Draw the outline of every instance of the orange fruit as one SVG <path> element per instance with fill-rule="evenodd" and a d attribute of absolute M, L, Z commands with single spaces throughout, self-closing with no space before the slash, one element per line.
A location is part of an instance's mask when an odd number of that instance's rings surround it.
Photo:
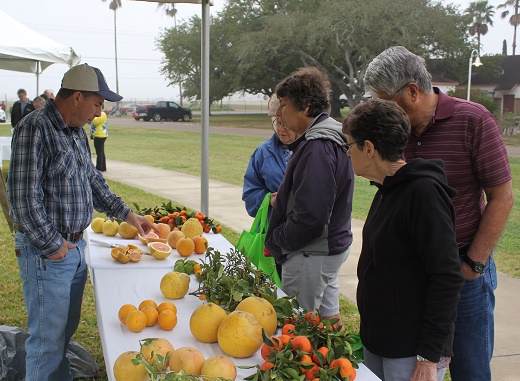
<path fill-rule="evenodd" d="M 353 367 L 350 361 L 346 358 L 340 358 L 333 360 L 330 364 L 330 369 L 334 369 L 338 367 L 340 367 L 340 373 L 343 378 L 345 378 L 349 376 Z"/>
<path fill-rule="evenodd" d="M 287 345 L 292 339 L 292 337 L 288 335 L 282 335 L 281 337 L 280 335 L 280 340 L 282 344 L 283 345 Z"/>
<path fill-rule="evenodd" d="M 302 363 L 307 364 L 311 365 L 309 364 L 315 365 L 312 360 L 312 358 L 308 355 L 302 355 L 299 362 Z M 300 365 L 299 367 L 302 373 L 305 373 L 308 369 Z"/>
<path fill-rule="evenodd" d="M 291 324 L 285 324 L 282 328 L 282 335 L 287 335 L 291 337 L 295 337 L 295 325 Z"/>
<path fill-rule="evenodd" d="M 261 371 L 270 369 L 274 368 L 274 364 L 271 362 L 267 361 L 263 363 L 260 367 L 260 369 Z"/>
<path fill-rule="evenodd" d="M 320 348 L 316 350 L 312 357 L 313 358 L 313 362 L 318 365 L 322 365 L 327 364 L 327 357 L 329 350 L 329 348 L 327 347 L 320 347 Z M 320 360 L 316 353 L 320 353 L 323 357 L 323 362 L 320 362 Z"/>
<path fill-rule="evenodd" d="M 130 311 L 126 317 L 125 322 L 125 324 L 130 331 L 136 333 L 140 332 L 146 327 L 147 323 L 147 318 L 144 312 L 137 310 L 133 310 L 135 311 Z"/>
<path fill-rule="evenodd" d="M 146 326 L 149 327 L 155 326 L 157 324 L 158 316 L 158 311 L 152 306 L 145 306 L 140 309 L 144 314 L 145 314 L 147 319 L 147 323 Z"/>
<path fill-rule="evenodd" d="M 195 244 L 193 240 L 190 238 L 182 238 L 177 241 L 176 249 L 179 254 L 184 257 L 188 257 L 189 256 L 193 253 L 195 248 Z"/>
<path fill-rule="evenodd" d="M 177 317 L 176 313 L 170 310 L 164 310 L 158 315 L 158 319 L 157 323 L 161 329 L 171 331 L 177 324 Z"/>
<path fill-rule="evenodd" d="M 313 312 L 309 312 L 305 315 L 305 319 L 310 322 L 313 324 L 311 325 L 318 325 L 320 322 L 320 318 L 317 312 L 315 311 L 311 311 Z"/>
<path fill-rule="evenodd" d="M 298 348 L 302 351 L 307 353 L 311 353 L 313 348 L 311 343 L 307 337 L 303 336 L 296 336 L 292 339 L 291 344 L 293 349 L 295 350 Z"/>
<path fill-rule="evenodd" d="M 143 307 L 148 306 L 152 306 L 153 308 L 157 308 L 157 303 L 155 301 L 151 300 L 143 300 L 139 305 L 138 309 L 141 310 Z"/>
<path fill-rule="evenodd" d="M 129 312 L 132 311 L 137 310 L 136 306 L 131 304 L 125 304 L 119 309 L 118 316 L 121 323 L 125 324 L 125 320 Z"/>
<path fill-rule="evenodd" d="M 174 312 L 175 313 L 177 313 L 177 309 L 174 303 L 165 301 L 165 302 L 160 303 L 157 307 L 157 310 L 159 314 L 165 310 L 170 310 Z"/>
<path fill-rule="evenodd" d="M 194 250 L 195 254 L 204 254 L 206 251 L 208 246 L 208 242 L 206 238 L 203 236 L 196 236 L 192 238 L 195 245 Z"/>
<path fill-rule="evenodd" d="M 319 368 L 315 363 L 314 366 L 310 369 L 306 370 L 304 373 L 304 379 L 307 380 L 312 380 L 316 378 L 318 376 L 319 372 Z"/>
<path fill-rule="evenodd" d="M 261 350 L 261 355 L 263 359 L 267 361 L 268 359 L 268 355 L 272 353 L 277 352 L 282 348 L 283 344 L 280 337 L 275 337 L 273 336 L 270 338 L 273 344 L 274 345 L 269 345 L 265 343 L 262 345 Z"/>
<path fill-rule="evenodd" d="M 350 377 L 350 380 L 348 381 L 354 381 L 357 375 L 356 369 L 352 367 L 349 377 Z"/>

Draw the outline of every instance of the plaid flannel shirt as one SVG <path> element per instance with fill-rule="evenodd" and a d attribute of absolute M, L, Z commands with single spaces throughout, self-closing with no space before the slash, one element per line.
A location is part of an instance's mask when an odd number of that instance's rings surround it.
<path fill-rule="evenodd" d="M 10 206 L 10 214 L 14 221 L 22 228 L 30 243 L 44 256 L 52 255 L 62 246 L 63 240 L 61 234 L 69 234 L 83 231 L 91 223 L 94 208 L 111 216 L 125 220 L 131 209 L 118 197 L 111 192 L 104 178 L 95 168 L 92 162 L 87 136 L 83 128 L 70 128 L 65 123 L 51 99 L 42 109 L 34 111 L 21 121 L 14 129 L 11 148 L 11 158 L 7 186 L 8 199 Z"/>

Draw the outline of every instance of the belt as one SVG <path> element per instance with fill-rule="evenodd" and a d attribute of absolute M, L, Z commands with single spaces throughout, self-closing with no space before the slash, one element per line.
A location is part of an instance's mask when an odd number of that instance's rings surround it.
<path fill-rule="evenodd" d="M 76 242 L 80 241 L 83 237 L 83 231 L 81 232 L 73 233 L 69 234 L 63 233 L 58 233 L 66 240 L 72 242 Z M 19 225 L 15 223 L 13 226 L 14 230 L 19 231 L 17 232 L 25 233 Z"/>

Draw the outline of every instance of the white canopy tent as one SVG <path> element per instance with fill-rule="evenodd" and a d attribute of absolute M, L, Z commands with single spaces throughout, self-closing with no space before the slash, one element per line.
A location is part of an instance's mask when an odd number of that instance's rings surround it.
<path fill-rule="evenodd" d="M 36 93 L 39 94 L 39 76 L 46 68 L 55 63 L 61 63 L 66 64 L 70 67 L 76 65 L 80 62 L 80 56 L 70 47 L 63 46 L 52 40 L 30 29 L 12 18 L 0 9 L 0 51 L 0 69 L 19 72 L 36 73 Z"/>

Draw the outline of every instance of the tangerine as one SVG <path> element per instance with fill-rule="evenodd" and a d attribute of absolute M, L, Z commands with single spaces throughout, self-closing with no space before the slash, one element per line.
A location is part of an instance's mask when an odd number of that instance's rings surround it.
<path fill-rule="evenodd" d="M 146 327 L 147 323 L 147 317 L 144 312 L 137 310 L 133 310 L 128 313 L 125 320 L 125 324 L 130 331 L 136 333 L 140 332 Z"/>
<path fill-rule="evenodd" d="M 260 366 L 260 370 L 262 371 L 274 368 L 274 364 L 271 362 L 267 361 L 265 362 Z"/>
<path fill-rule="evenodd" d="M 292 339 L 291 344 L 293 349 L 296 350 L 299 348 L 302 351 L 307 353 L 311 353 L 313 348 L 311 343 L 309 339 L 307 337 L 303 336 L 296 336 Z"/>
<path fill-rule="evenodd" d="M 158 311 L 152 306 L 145 306 L 140 309 L 144 314 L 145 314 L 147 319 L 147 323 L 146 326 L 149 327 L 155 326 L 157 324 L 158 316 Z"/>
<path fill-rule="evenodd" d="M 291 337 L 295 337 L 295 325 L 291 324 L 285 324 L 282 328 L 282 335 L 286 335 Z"/>
<path fill-rule="evenodd" d="M 159 326 L 161 329 L 171 331 L 177 325 L 177 321 L 178 321 L 176 313 L 170 310 L 164 310 L 158 315 L 158 319 L 157 322 Z"/>
<path fill-rule="evenodd" d="M 312 358 L 308 355 L 302 355 L 299 362 L 305 364 L 311 364 L 315 366 L 315 365 L 312 360 Z M 309 367 L 300 365 L 299 367 L 302 373 L 304 373 L 311 368 Z"/>
<path fill-rule="evenodd" d="M 313 362 L 318 365 L 323 365 L 327 364 L 328 360 L 327 361 L 327 356 L 329 352 L 329 348 L 327 347 L 321 347 L 315 351 L 312 357 L 313 358 Z M 316 354 L 319 353 L 323 356 L 323 361 L 321 361 L 321 359 L 319 355 Z"/>
<path fill-rule="evenodd" d="M 156 309 L 157 307 L 157 303 L 155 301 L 151 300 L 143 300 L 139 305 L 138 309 L 140 310 L 144 307 L 147 306 L 151 306 Z"/>
<path fill-rule="evenodd" d="M 119 308 L 118 316 L 121 323 L 125 324 L 125 320 L 129 312 L 136 310 L 137 310 L 136 306 L 132 304 L 126 304 Z"/>
<path fill-rule="evenodd" d="M 161 303 L 157 306 L 157 310 L 159 314 L 160 313 L 165 310 L 170 310 L 174 312 L 175 313 L 177 313 L 177 309 L 174 303 L 166 301 Z"/>
<path fill-rule="evenodd" d="M 341 358 L 333 360 L 330 364 L 330 369 L 334 369 L 338 367 L 340 367 L 340 373 L 343 378 L 344 378 L 348 377 L 351 373 L 352 368 L 353 369 L 352 363 L 346 358 Z"/>
<path fill-rule="evenodd" d="M 312 312 L 308 312 L 305 316 L 305 319 L 310 322 L 311 322 L 312 325 L 317 325 L 320 323 L 320 319 L 319 314 L 315 311 L 310 311 Z"/>

